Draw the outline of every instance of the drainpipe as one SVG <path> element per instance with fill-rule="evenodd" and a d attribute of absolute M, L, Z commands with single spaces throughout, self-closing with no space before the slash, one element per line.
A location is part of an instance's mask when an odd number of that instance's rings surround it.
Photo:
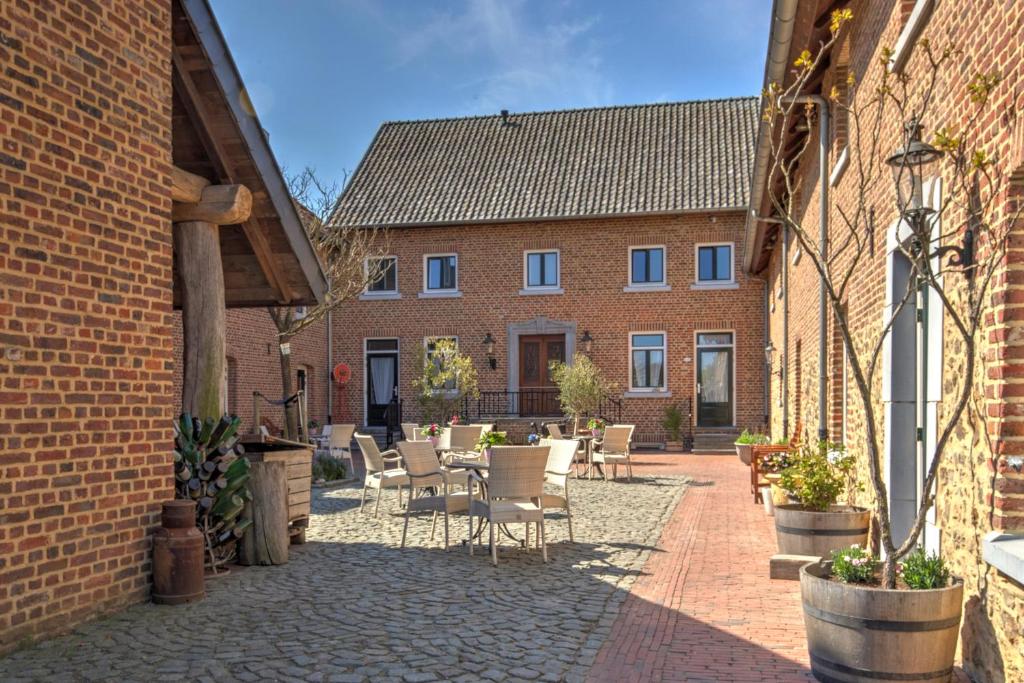
<path fill-rule="evenodd" d="M 328 374 L 326 379 L 327 385 L 327 421 L 329 424 L 333 422 L 333 392 L 334 388 L 332 383 L 333 379 L 332 371 L 333 369 L 333 336 L 332 313 L 329 309 L 326 316 L 326 323 L 327 329 L 326 333 L 327 341 L 327 370 Z"/>
<path fill-rule="evenodd" d="M 927 466 L 927 444 L 926 439 L 928 414 L 927 391 L 927 382 L 928 366 L 927 362 L 928 336 L 928 306 L 929 288 L 922 278 L 917 284 L 916 319 L 917 328 L 916 343 L 916 354 L 917 358 L 916 379 L 917 424 L 916 435 L 916 491 L 919 498 L 924 495 L 923 488 Z"/>
<path fill-rule="evenodd" d="M 789 234 L 788 225 L 783 224 L 782 238 L 783 242 L 783 261 L 781 274 L 783 293 L 783 327 L 782 362 L 780 370 L 780 380 L 783 405 L 782 424 L 782 437 L 789 437 L 788 371 L 789 351 L 789 295 L 788 276 L 790 264 L 789 249 Z"/>
<path fill-rule="evenodd" d="M 817 107 L 819 114 L 819 177 L 820 181 L 819 210 L 819 249 L 820 259 L 824 264 L 828 252 L 829 186 L 828 156 L 830 144 L 829 136 L 830 130 L 828 101 L 817 95 L 807 95 L 794 98 L 794 102 L 811 104 Z M 819 287 L 819 338 L 818 435 L 819 440 L 826 440 L 828 436 L 827 385 L 827 296 L 824 278 L 820 278 Z"/>

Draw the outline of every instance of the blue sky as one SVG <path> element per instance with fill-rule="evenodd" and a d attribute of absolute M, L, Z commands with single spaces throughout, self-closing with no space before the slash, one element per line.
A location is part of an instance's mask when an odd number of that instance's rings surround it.
<path fill-rule="evenodd" d="M 385 121 L 498 113 L 502 109 L 526 111 L 754 95 L 761 87 L 771 1 L 760 0 L 210 0 L 279 162 L 291 172 L 309 164 L 322 176 L 339 181 L 356 166 L 380 124 Z"/>

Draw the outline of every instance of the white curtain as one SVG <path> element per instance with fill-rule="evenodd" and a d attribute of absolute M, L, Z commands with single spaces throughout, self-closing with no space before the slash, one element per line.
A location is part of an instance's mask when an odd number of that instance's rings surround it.
<path fill-rule="evenodd" d="M 705 354 L 702 371 L 702 386 L 703 402 L 708 403 L 727 403 L 729 399 L 729 354 L 724 352 L 719 352 L 711 355 L 711 363 L 707 362 L 708 354 Z"/>
<path fill-rule="evenodd" d="M 373 403 L 379 405 L 390 403 L 393 393 L 395 380 L 394 373 L 395 366 L 393 358 L 388 356 L 370 357 L 371 384 L 373 395 Z"/>

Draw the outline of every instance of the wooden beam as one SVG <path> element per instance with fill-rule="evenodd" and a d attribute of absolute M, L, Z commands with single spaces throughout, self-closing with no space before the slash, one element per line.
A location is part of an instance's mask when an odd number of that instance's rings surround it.
<path fill-rule="evenodd" d="M 173 222 L 202 221 L 220 225 L 228 225 L 241 224 L 249 219 L 252 206 L 252 195 L 244 185 L 208 185 L 201 191 L 201 200 L 196 203 L 173 203 L 172 218 Z"/>
<path fill-rule="evenodd" d="M 172 184 L 172 199 L 176 202 L 198 203 L 202 198 L 204 188 L 210 185 L 210 181 L 203 177 L 189 172 L 176 166 L 172 166 L 171 172 Z"/>

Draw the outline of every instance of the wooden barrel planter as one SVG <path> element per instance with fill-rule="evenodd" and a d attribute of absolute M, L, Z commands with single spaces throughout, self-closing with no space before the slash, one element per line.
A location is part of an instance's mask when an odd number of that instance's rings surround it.
<path fill-rule="evenodd" d="M 245 457 L 254 462 L 283 462 L 286 468 L 289 533 L 292 543 L 304 543 L 306 530 L 309 523 L 311 495 L 312 461 L 314 451 L 312 447 L 307 448 L 255 442 L 244 443 Z"/>
<path fill-rule="evenodd" d="M 867 540 L 870 516 L 868 510 L 847 506 L 832 506 L 828 512 L 808 511 L 800 505 L 776 503 L 774 512 L 779 554 L 813 556 L 829 560 L 832 552 L 856 544 L 864 546 Z"/>
<path fill-rule="evenodd" d="M 960 627 L 963 584 L 958 578 L 950 587 L 931 590 L 888 590 L 842 583 L 828 579 L 830 562 L 806 564 L 800 571 L 803 608 L 812 672 L 819 681 L 846 683 L 877 683 L 887 681 L 930 683 L 946 683 L 950 680 Z"/>
<path fill-rule="evenodd" d="M 753 444 L 744 444 L 734 443 L 739 458 L 744 465 L 750 465 L 752 457 L 752 452 Z"/>

